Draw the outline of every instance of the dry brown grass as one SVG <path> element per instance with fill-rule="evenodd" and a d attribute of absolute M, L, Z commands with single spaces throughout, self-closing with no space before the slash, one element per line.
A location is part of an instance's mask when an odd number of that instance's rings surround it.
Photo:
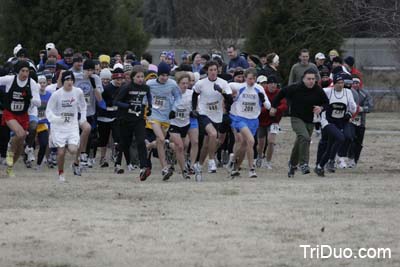
<path fill-rule="evenodd" d="M 362 160 L 356 170 L 341 170 L 327 178 L 318 178 L 313 174 L 306 176 L 298 175 L 293 179 L 286 178 L 286 164 L 293 140 L 287 118 L 282 124 L 285 131 L 279 137 L 273 171 L 259 171 L 259 179 L 248 179 L 244 171 L 242 178 L 231 181 L 221 169 L 217 175 L 207 175 L 204 183 L 182 180 L 177 174 L 167 183 L 161 182 L 158 167 L 149 181 L 141 183 L 131 174 L 115 176 L 110 168 L 106 170 L 96 168 L 78 178 L 67 172 L 68 184 L 58 184 L 54 170 L 46 170 L 40 173 L 31 171 L 19 166 L 16 179 L 0 179 L 0 266 L 40 267 L 113 266 L 321 266 L 400 266 L 400 215 L 400 179 L 399 153 L 400 132 L 379 132 L 382 128 L 393 131 L 400 131 L 397 114 L 370 114 L 368 122 L 371 132 L 367 131 Z M 392 251 L 392 259 L 304 260 L 300 244 L 328 244 L 334 247 L 366 248 L 389 247 Z M 314 157 L 318 140 L 314 138 L 312 149 Z"/>

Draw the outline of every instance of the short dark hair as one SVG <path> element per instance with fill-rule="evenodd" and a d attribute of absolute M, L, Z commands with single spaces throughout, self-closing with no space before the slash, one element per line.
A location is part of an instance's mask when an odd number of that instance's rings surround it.
<path fill-rule="evenodd" d="M 306 70 L 305 71 L 302 77 L 304 78 L 304 76 L 306 76 L 308 74 L 312 74 L 317 75 L 317 74 L 316 70 L 315 70 L 311 68 L 310 68 Z"/>
<path fill-rule="evenodd" d="M 305 48 L 304 48 L 300 50 L 300 54 L 298 55 L 301 55 L 303 53 L 309 53 L 309 50 Z"/>
<path fill-rule="evenodd" d="M 337 63 L 343 64 L 343 59 L 341 57 L 337 56 L 332 59 L 332 63 L 336 62 Z"/>
<path fill-rule="evenodd" d="M 145 52 L 142 54 L 142 58 L 148 62 L 150 63 L 148 64 L 152 64 L 152 56 L 149 52 Z"/>
<path fill-rule="evenodd" d="M 230 49 L 228 48 L 233 48 L 233 50 L 237 50 L 235 45 L 233 44 L 230 45 L 226 48 Z"/>
<path fill-rule="evenodd" d="M 205 72 L 206 71 L 212 66 L 216 66 L 218 70 L 219 65 L 216 61 L 212 60 L 209 61 L 208 60 L 204 67 Z"/>

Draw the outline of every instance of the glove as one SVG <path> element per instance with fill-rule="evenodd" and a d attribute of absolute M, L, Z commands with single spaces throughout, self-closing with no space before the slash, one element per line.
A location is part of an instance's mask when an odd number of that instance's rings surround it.
<path fill-rule="evenodd" d="M 198 118 L 199 116 L 199 114 L 197 110 L 194 110 L 190 112 L 190 117 L 193 118 Z"/>
<path fill-rule="evenodd" d="M 177 116 L 176 115 L 175 111 L 171 110 L 169 114 L 169 119 L 173 119 Z"/>
<path fill-rule="evenodd" d="M 259 100 L 260 98 L 261 103 L 264 103 L 265 101 L 265 95 L 261 92 L 258 93 Z"/>
<path fill-rule="evenodd" d="M 349 112 L 347 112 L 344 117 L 344 119 L 346 122 L 350 120 L 352 116 L 353 115 Z"/>
<path fill-rule="evenodd" d="M 148 117 L 150 117 L 152 113 L 152 108 L 150 107 L 148 107 L 146 115 Z"/>
<path fill-rule="evenodd" d="M 223 89 L 217 84 L 215 82 L 214 86 L 214 90 L 222 94 L 223 93 Z"/>

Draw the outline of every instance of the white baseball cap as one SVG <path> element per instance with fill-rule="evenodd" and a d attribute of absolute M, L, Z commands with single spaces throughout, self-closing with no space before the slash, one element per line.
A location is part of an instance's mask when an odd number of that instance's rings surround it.
<path fill-rule="evenodd" d="M 324 54 L 320 52 L 315 55 L 315 59 L 326 59 Z"/>
<path fill-rule="evenodd" d="M 48 50 L 55 48 L 55 44 L 53 43 L 47 43 L 45 47 L 47 51 Z"/>
<path fill-rule="evenodd" d="M 260 84 L 264 82 L 267 82 L 268 80 L 266 76 L 262 75 L 258 77 L 256 81 L 257 81 L 258 84 Z"/>

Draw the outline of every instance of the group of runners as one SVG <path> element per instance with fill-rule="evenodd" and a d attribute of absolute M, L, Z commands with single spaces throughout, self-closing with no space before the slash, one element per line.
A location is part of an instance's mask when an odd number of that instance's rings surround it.
<path fill-rule="evenodd" d="M 72 169 L 74 175 L 81 176 L 83 171 L 94 167 L 105 168 L 113 166 L 115 174 L 138 170 L 140 180 L 144 181 L 151 175 L 155 158 L 159 159 L 162 180 L 166 181 L 176 172 L 186 179 L 204 180 L 204 172 L 216 173 L 221 166 L 227 168 L 232 178 L 239 176 L 246 162 L 249 178 L 257 178 L 256 168 L 272 169 L 274 148 L 280 128 L 279 123 L 285 114 L 289 115 L 296 138 L 288 164 L 288 176 L 293 177 L 297 169 L 304 174 L 310 173 L 309 160 L 310 141 L 314 128 L 320 138 L 314 172 L 319 176 L 325 176 L 325 171 L 334 172 L 336 168 L 354 168 L 359 160 L 364 138 L 366 115 L 373 108 L 371 96 L 362 87 L 362 75 L 354 66 L 354 57 L 348 57 L 342 60 L 336 50 L 330 51 L 327 59 L 323 53 L 315 54 L 315 64 L 310 62 L 310 52 L 303 48 L 299 54 L 299 62 L 292 66 L 287 86 L 279 73 L 279 56 L 275 53 L 255 55 L 240 54 L 234 46 L 227 47 L 229 61 L 225 62 L 221 53 L 217 51 L 207 54 L 185 52 L 181 55 L 179 65 L 173 51 L 160 52 L 159 65 L 154 65 L 152 55 L 146 52 L 139 58 L 132 52 L 104 54 L 94 58 L 91 52 L 76 52 L 71 48 L 65 49 L 61 56 L 53 43 L 48 43 L 40 55 L 39 65 L 28 57 L 27 49 L 18 44 L 14 49 L 14 55 L 1 67 L 0 89 L 1 124 L 0 129 L 0 152 L 2 164 L 6 165 L 6 175 L 14 177 L 14 166 L 21 155 L 27 168 L 33 168 L 40 171 L 46 166 L 58 169 L 58 179 L 62 182 L 66 181 L 64 172 L 66 152 L 73 155 Z"/>

